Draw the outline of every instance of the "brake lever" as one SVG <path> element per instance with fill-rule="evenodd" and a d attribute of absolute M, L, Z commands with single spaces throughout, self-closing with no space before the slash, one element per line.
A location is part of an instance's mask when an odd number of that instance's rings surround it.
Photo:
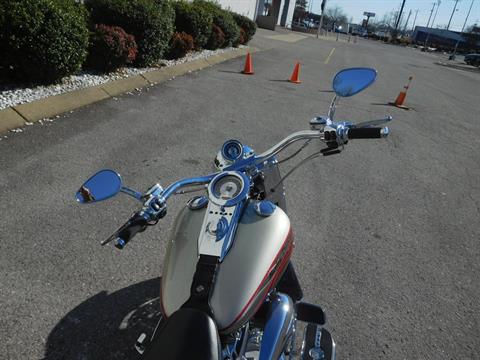
<path fill-rule="evenodd" d="M 354 126 L 358 128 L 362 128 L 366 127 L 382 125 L 383 124 L 392 121 L 393 117 L 391 116 L 386 116 L 385 118 L 381 119 L 365 121 L 354 125 Z"/>

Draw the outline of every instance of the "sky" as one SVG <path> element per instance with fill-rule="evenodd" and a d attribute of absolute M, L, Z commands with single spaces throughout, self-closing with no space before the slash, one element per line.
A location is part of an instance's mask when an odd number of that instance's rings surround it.
<path fill-rule="evenodd" d="M 364 11 L 376 13 L 375 19 L 381 19 L 384 14 L 393 10 L 399 10 L 401 6 L 402 0 L 327 0 L 327 7 L 332 7 L 337 5 L 342 8 L 349 18 L 353 16 L 353 23 L 361 23 Z M 433 4 L 436 0 L 406 0 L 405 3 L 402 27 L 403 27 L 407 18 L 409 11 L 412 10 L 412 12 L 407 29 L 411 29 L 414 19 L 416 10 L 419 9 L 415 25 L 426 26 Z M 453 16 L 452 21 L 450 26 L 450 30 L 461 31 L 472 0 L 459 0 L 457 6 L 457 10 Z M 455 0 L 442 0 L 435 21 L 434 28 L 438 25 L 447 26 L 455 4 Z M 480 24 L 480 0 L 474 0 L 473 6 L 468 19 L 466 27 L 475 23 Z M 312 12 L 320 14 L 320 7 L 322 0 L 308 0 L 307 9 L 311 6 Z M 433 19 L 437 6 L 431 18 Z"/>

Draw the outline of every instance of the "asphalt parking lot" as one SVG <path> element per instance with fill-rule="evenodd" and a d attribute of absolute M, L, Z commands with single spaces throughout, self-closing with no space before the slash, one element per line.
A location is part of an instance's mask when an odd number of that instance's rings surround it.
<path fill-rule="evenodd" d="M 184 177 L 210 173 L 215 154 L 225 139 L 237 138 L 260 152 L 295 130 L 307 129 L 309 118 L 327 113 L 333 74 L 345 67 L 366 66 L 378 69 L 378 82 L 361 94 L 338 102 L 337 119 L 360 121 L 392 115 L 391 135 L 387 140 L 351 141 L 340 155 L 322 158 L 295 172 L 286 182 L 288 208 L 296 240 L 294 261 L 307 301 L 322 305 L 327 312 L 329 326 L 338 346 L 338 359 L 480 359 L 480 222 L 480 171 L 479 74 L 435 65 L 433 55 L 367 40 L 355 43 L 310 37 L 288 37 L 288 33 L 259 32 L 252 44 L 263 50 L 253 55 L 255 76 L 240 75 L 244 59 L 232 60 L 145 90 L 85 107 L 49 123 L 27 127 L 23 133 L 10 133 L 0 143 L 0 346 L 2 359 L 131 359 L 133 342 L 142 331 L 150 329 L 158 315 L 158 290 L 167 236 L 176 213 L 189 197 L 176 197 L 169 207 L 169 215 L 155 228 L 141 234 L 121 253 L 112 247 L 100 247 L 99 242 L 121 225 L 135 208 L 134 200 L 121 196 L 96 205 L 78 206 L 73 193 L 89 175 L 101 168 L 116 168 L 127 184 L 141 190 L 158 181 L 165 185 Z M 405 103 L 413 109 L 408 111 L 385 105 L 397 96 L 410 75 L 414 77 Z M 301 61 L 301 85 L 286 82 L 296 61 Z"/>

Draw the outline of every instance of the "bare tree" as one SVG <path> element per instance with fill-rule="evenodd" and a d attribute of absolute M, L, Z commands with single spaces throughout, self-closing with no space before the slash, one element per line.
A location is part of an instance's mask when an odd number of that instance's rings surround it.
<path fill-rule="evenodd" d="M 336 5 L 336 6 L 326 8 L 325 11 L 325 19 L 326 27 L 335 30 L 335 27 L 341 25 L 345 26 L 348 22 L 348 17 L 340 6 Z"/>
<path fill-rule="evenodd" d="M 381 19 L 377 22 L 377 27 L 381 27 L 385 29 L 390 29 L 394 28 L 396 18 L 398 17 L 398 11 L 394 10 L 393 10 L 384 14 Z"/>
<path fill-rule="evenodd" d="M 303 9 L 301 10 L 306 10 L 308 6 L 308 0 L 296 0 L 296 2 L 295 7 L 298 8 Z"/>

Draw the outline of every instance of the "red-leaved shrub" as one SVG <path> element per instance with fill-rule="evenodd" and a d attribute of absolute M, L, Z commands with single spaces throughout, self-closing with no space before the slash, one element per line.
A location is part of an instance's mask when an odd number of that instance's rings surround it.
<path fill-rule="evenodd" d="M 237 40 L 233 45 L 234 47 L 238 47 L 240 45 L 246 44 L 247 42 L 247 35 L 244 29 L 240 27 L 240 32 L 239 36 Z"/>
<path fill-rule="evenodd" d="M 225 42 L 225 35 L 221 28 L 214 24 L 212 24 L 212 31 L 209 39 L 206 46 L 207 49 L 214 50 L 218 48 L 222 47 Z"/>
<path fill-rule="evenodd" d="M 95 26 L 95 31 L 91 34 L 89 52 L 87 62 L 88 67 L 108 72 L 134 62 L 136 58 L 138 51 L 134 36 L 126 33 L 121 27 L 99 24 Z"/>
<path fill-rule="evenodd" d="M 185 56 L 188 52 L 194 49 L 194 42 L 192 36 L 184 32 L 175 32 L 172 37 L 170 43 L 169 58 L 174 59 L 180 58 Z"/>

